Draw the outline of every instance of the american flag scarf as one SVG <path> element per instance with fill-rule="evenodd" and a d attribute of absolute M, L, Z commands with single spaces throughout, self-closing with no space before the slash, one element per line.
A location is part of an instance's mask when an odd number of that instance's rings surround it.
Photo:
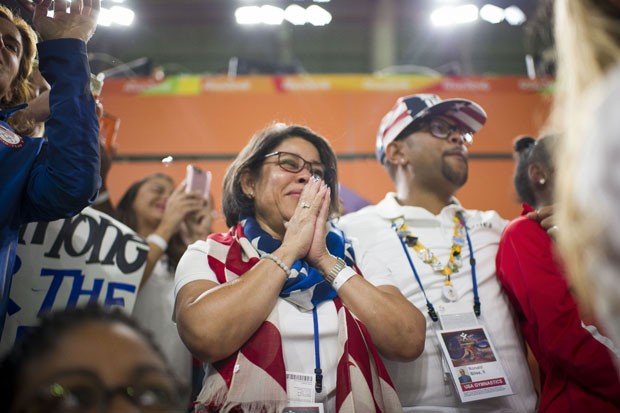
<path fill-rule="evenodd" d="M 292 275 L 285 283 L 280 296 L 301 308 L 310 309 L 322 301 L 333 300 L 337 310 L 339 343 L 336 388 L 336 412 L 401 412 L 402 408 L 387 372 L 366 328 L 339 300 L 336 293 L 316 270 L 303 261 L 297 261 L 291 268 Z M 286 377 L 279 326 L 278 311 L 275 306 L 268 318 L 241 349 L 227 358 L 213 364 L 196 404 L 196 412 L 281 412 L 287 403 Z M 224 283 L 238 278 L 260 261 L 260 253 L 273 252 L 282 243 L 265 233 L 253 218 L 243 217 L 242 221 L 225 234 L 211 234 L 207 240 L 207 259 L 219 282 Z M 352 249 L 341 231 L 330 223 L 326 243 L 330 253 L 343 259 L 350 265 L 354 265 Z"/>

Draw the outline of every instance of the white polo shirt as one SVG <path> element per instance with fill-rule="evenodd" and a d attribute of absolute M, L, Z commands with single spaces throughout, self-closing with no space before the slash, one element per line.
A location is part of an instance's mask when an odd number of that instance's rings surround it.
<path fill-rule="evenodd" d="M 280 330 L 284 363 L 287 371 L 314 375 L 315 361 L 314 327 L 312 311 L 302 311 L 296 306 L 283 299 L 278 298 L 276 303 L 280 324 Z M 338 336 L 338 318 L 334 303 L 330 300 L 317 305 L 317 310 L 319 333 L 319 350 L 321 366 L 323 373 L 323 391 L 316 395 L 316 401 L 325 403 L 326 412 L 335 412 L 336 382 L 336 376 L 339 353 Z M 203 241 L 198 241 L 188 247 L 177 267 L 175 279 L 175 297 L 184 285 L 197 280 L 208 280 L 220 284 L 207 261 L 207 243 Z M 387 285 L 396 286 L 388 271 L 376 258 L 372 252 L 359 254 L 354 242 L 353 244 L 358 266 L 367 281 L 376 286 Z M 209 365 L 205 364 L 205 372 L 208 376 Z"/>
<path fill-rule="evenodd" d="M 501 234 L 507 222 L 494 211 L 476 211 L 463 209 L 456 199 L 436 216 L 423 208 L 400 205 L 396 200 L 396 194 L 388 193 L 380 203 L 345 216 L 339 220 L 338 225 L 349 237 L 357 239 L 361 251 L 373 251 L 389 270 L 402 293 L 427 316 L 427 332 L 424 352 L 416 361 L 406 363 L 384 360 L 405 411 L 444 412 L 531 412 L 535 411 L 536 398 L 522 340 L 509 302 L 496 278 L 495 257 Z M 463 211 L 471 239 L 476 263 L 477 282 L 483 319 L 515 395 L 465 403 L 461 403 L 451 381 L 444 381 L 441 357 L 431 320 L 427 313 L 426 302 L 409 264 L 401 243 L 391 226 L 391 219 L 403 216 L 408 227 L 424 246 L 431 250 L 444 265 L 448 262 L 454 231 L 454 216 L 457 211 Z M 442 302 L 442 291 L 445 281 L 445 277 L 420 260 L 414 250 L 407 247 L 429 301 L 436 307 Z M 473 304 L 473 288 L 469 250 L 467 244 L 462 249 L 463 264 L 458 273 L 452 274 L 451 281 L 458 294 L 459 300 Z"/>

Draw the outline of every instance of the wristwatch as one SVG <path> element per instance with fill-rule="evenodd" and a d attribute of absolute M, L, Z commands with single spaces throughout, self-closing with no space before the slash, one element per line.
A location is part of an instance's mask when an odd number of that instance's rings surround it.
<path fill-rule="evenodd" d="M 325 275 L 324 278 L 327 281 L 331 284 L 332 284 L 337 275 L 345 268 L 346 264 L 344 260 L 338 257 L 337 262 L 328 274 Z"/>

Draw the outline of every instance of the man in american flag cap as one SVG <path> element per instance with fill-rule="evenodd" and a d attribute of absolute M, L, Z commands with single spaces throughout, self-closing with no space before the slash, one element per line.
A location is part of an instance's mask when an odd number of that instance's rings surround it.
<path fill-rule="evenodd" d="M 465 99 L 442 99 L 434 94 L 417 94 L 400 98 L 380 122 L 376 143 L 376 156 L 394 182 L 395 192 L 389 192 L 382 201 L 340 218 L 339 226 L 350 236 L 358 238 L 362 252 L 372 249 L 389 269 L 402 293 L 427 316 L 427 333 L 424 353 L 414 362 L 385 362 L 405 411 L 462 412 L 494 411 L 535 412 L 536 397 L 521 337 L 517 330 L 511 309 L 495 274 L 495 256 L 502 231 L 507 222 L 494 211 L 466 210 L 453 195 L 466 183 L 468 175 L 468 149 L 473 143 L 474 134 L 481 129 L 487 118 L 485 111 L 476 103 Z M 463 403 L 455 386 L 459 386 L 457 368 L 443 358 L 436 331 L 483 325 L 495 350 L 495 356 L 502 366 L 507 383 L 500 389 L 487 389 L 486 396 L 499 392 L 505 396 L 487 398 Z M 444 316 L 448 311 L 459 315 L 461 321 L 448 326 Z M 474 383 L 482 377 L 471 374 Z"/>

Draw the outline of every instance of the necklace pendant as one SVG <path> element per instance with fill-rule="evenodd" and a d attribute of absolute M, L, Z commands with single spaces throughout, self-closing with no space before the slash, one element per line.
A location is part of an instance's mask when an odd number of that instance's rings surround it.
<path fill-rule="evenodd" d="M 423 248 L 418 251 L 418 255 L 421 260 L 425 263 L 427 263 L 427 264 L 431 262 L 431 257 L 428 250 L 429 249 Z"/>
<path fill-rule="evenodd" d="M 443 285 L 442 291 L 442 295 L 445 301 L 450 302 L 456 302 L 458 299 L 458 295 L 455 289 L 452 284 L 451 284 L 448 280 L 444 286 Z"/>
<path fill-rule="evenodd" d="M 454 265 L 458 268 L 460 268 L 462 265 L 462 259 L 460 255 L 455 255 L 454 258 Z"/>

